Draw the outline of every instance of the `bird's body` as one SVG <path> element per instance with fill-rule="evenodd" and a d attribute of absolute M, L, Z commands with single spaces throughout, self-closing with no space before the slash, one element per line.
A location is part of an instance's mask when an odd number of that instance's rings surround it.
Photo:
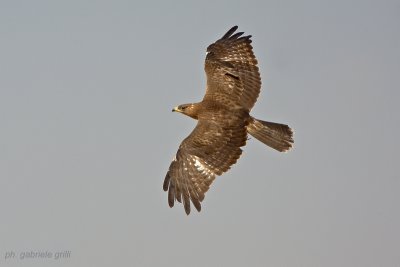
<path fill-rule="evenodd" d="M 205 65 L 205 69 L 207 76 L 207 83 L 206 94 L 201 102 L 180 105 L 172 110 L 184 114 L 199 121 L 190 135 L 182 142 L 165 178 L 163 187 L 168 193 L 168 201 L 171 208 L 176 200 L 183 203 L 186 213 L 190 214 L 190 203 L 192 203 L 199 212 L 201 208 L 200 204 L 215 177 L 224 173 L 238 160 L 242 152 L 241 147 L 245 145 L 249 134 L 269 146 L 279 151 L 286 151 L 291 148 L 293 143 L 292 130 L 286 125 L 258 120 L 251 116 L 250 112 L 255 103 L 260 92 L 261 80 L 256 59 L 253 53 L 251 43 L 251 36 L 242 36 L 243 32 L 235 33 L 237 25 L 228 31 L 222 38 L 208 47 Z"/>

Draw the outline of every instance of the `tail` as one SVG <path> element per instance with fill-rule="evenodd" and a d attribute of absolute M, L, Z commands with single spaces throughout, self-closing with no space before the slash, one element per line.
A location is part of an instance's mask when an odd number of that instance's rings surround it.
<path fill-rule="evenodd" d="M 294 142 L 293 137 L 293 131 L 289 126 L 282 124 L 264 121 L 255 119 L 256 118 L 251 117 L 251 120 L 247 127 L 248 133 L 263 143 L 274 149 L 281 152 L 285 152 L 292 148 Z"/>

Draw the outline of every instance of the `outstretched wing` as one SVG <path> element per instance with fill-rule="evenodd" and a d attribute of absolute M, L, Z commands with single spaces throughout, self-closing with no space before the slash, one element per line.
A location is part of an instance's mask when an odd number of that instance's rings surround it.
<path fill-rule="evenodd" d="M 250 111 L 257 99 L 261 88 L 261 79 L 257 65 L 257 61 L 253 52 L 251 44 L 251 35 L 243 36 L 243 32 L 234 33 L 238 27 L 234 26 L 220 39 L 207 48 L 207 54 L 205 62 L 205 70 L 207 77 L 207 88 L 204 100 L 211 100 L 216 101 L 230 107 L 241 107 Z"/>
<path fill-rule="evenodd" d="M 245 145 L 247 139 L 246 122 L 241 116 L 221 113 L 220 115 L 226 118 L 220 122 L 211 120 L 199 120 L 197 125 L 190 135 L 182 142 L 173 161 L 170 166 L 165 178 L 163 187 L 164 191 L 168 191 L 168 198 L 169 206 L 173 207 L 176 200 L 183 203 L 186 213 L 190 214 L 190 203 L 191 201 L 197 210 L 201 211 L 201 203 L 205 195 L 216 176 L 226 172 L 238 159 L 242 152 L 240 147 Z"/>

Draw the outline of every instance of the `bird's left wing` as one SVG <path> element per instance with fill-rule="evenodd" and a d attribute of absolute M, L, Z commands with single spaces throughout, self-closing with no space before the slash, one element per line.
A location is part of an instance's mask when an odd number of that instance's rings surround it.
<path fill-rule="evenodd" d="M 239 32 L 235 33 L 238 27 L 234 26 L 222 37 L 214 43 L 208 46 L 207 50 L 207 54 L 205 62 L 205 70 L 207 77 L 207 89 L 203 100 L 211 100 L 230 107 L 238 106 L 250 111 L 257 99 L 260 92 L 261 84 L 261 79 L 256 58 L 253 52 L 251 35 L 243 36 L 243 32 Z"/>

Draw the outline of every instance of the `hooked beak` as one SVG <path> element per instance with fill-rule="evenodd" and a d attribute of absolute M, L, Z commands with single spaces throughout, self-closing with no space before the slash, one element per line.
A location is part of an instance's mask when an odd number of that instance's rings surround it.
<path fill-rule="evenodd" d="M 172 112 L 181 112 L 179 108 L 178 107 L 174 107 L 172 110 Z"/>

